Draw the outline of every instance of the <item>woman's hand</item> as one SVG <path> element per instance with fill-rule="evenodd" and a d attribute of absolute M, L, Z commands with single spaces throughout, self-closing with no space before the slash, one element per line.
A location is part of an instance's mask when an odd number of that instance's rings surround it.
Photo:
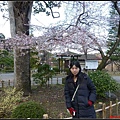
<path fill-rule="evenodd" d="M 89 106 L 92 106 L 93 102 L 89 100 L 88 101 Z"/>
<path fill-rule="evenodd" d="M 75 111 L 74 108 L 70 107 L 72 108 L 68 108 L 69 111 L 72 116 L 75 116 L 76 109 Z"/>

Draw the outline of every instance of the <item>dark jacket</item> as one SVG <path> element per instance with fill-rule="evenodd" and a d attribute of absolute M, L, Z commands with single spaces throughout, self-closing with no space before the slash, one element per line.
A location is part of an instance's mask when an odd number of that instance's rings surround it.
<path fill-rule="evenodd" d="M 87 74 L 81 72 L 78 77 L 76 84 L 76 87 L 73 80 L 69 75 L 68 77 L 67 75 L 65 85 L 64 92 L 66 103 L 66 107 L 68 108 L 73 107 L 76 111 L 76 115 L 72 118 L 96 118 L 96 114 L 94 109 L 94 105 L 90 106 L 89 107 L 88 100 L 90 100 L 94 103 L 96 100 L 96 89 L 92 81 Z M 77 91 L 73 101 L 71 101 L 73 95 L 76 88 L 79 83 L 80 85 Z"/>

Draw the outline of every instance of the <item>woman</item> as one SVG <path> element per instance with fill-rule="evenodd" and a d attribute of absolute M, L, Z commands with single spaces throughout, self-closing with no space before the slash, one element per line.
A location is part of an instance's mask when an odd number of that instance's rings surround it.
<path fill-rule="evenodd" d="M 69 111 L 73 118 L 96 118 L 96 114 L 93 103 L 94 104 L 96 100 L 96 90 L 95 86 L 92 81 L 88 76 L 88 75 L 82 72 L 81 71 L 81 67 L 79 62 L 77 61 L 72 61 L 70 64 L 70 73 L 66 78 L 64 92 L 66 104 L 67 110 Z"/>

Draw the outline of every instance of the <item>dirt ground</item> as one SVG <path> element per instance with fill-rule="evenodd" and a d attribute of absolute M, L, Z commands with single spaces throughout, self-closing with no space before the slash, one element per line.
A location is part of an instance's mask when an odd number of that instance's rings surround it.
<path fill-rule="evenodd" d="M 69 113 L 67 111 L 65 104 L 64 94 L 63 89 L 64 91 L 64 85 L 49 85 L 51 86 L 43 87 L 33 87 L 32 89 L 32 93 L 30 97 L 29 96 L 29 100 L 33 100 L 39 102 L 41 103 L 39 104 L 42 104 L 46 111 L 46 115 L 47 113 L 48 115 L 49 120 L 51 118 L 60 118 L 61 115 L 63 117 L 61 118 L 66 118 L 71 117 Z M 102 106 L 100 106 L 99 102 L 106 103 L 106 106 L 109 106 L 110 105 L 110 101 L 112 101 L 112 104 L 116 103 L 116 99 L 104 98 L 97 98 L 97 100 L 95 104 L 95 108 L 96 110 L 101 107 L 102 109 Z M 120 110 L 118 112 L 118 115 L 117 114 L 115 105 L 112 109 L 112 116 L 120 116 Z M 114 93 L 117 95 L 118 101 L 120 101 L 120 91 Z M 102 118 L 102 112 L 98 112 L 97 114 L 97 118 Z M 106 110 L 106 118 L 109 118 L 110 117 L 109 112 L 109 110 Z M 119 108 L 120 109 L 120 105 L 119 106 L 118 110 Z"/>

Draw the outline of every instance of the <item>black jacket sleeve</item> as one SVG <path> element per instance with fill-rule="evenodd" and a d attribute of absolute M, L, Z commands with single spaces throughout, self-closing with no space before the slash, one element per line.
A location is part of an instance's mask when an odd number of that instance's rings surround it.
<path fill-rule="evenodd" d="M 94 103 L 96 100 L 96 88 L 93 82 L 90 78 L 91 77 L 87 76 L 87 81 L 88 79 L 87 85 L 90 91 L 89 100 L 90 100 Z"/>
<path fill-rule="evenodd" d="M 68 86 L 68 82 L 67 84 L 68 80 L 66 76 L 65 86 L 64 89 L 64 93 L 66 106 L 68 108 L 72 107 L 71 106 L 71 99 Z"/>

